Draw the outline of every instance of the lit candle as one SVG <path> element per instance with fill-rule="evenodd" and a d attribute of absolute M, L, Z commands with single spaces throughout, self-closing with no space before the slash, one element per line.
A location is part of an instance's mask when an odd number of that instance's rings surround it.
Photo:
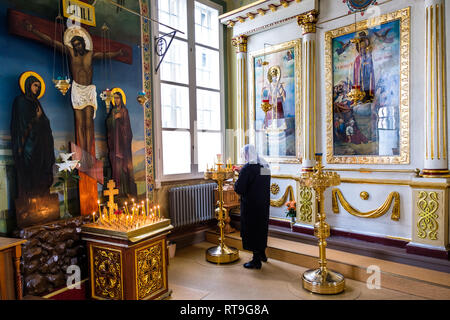
<path fill-rule="evenodd" d="M 95 212 L 93 212 L 92 215 L 93 219 L 93 223 L 97 222 L 95 220 Z"/>
<path fill-rule="evenodd" d="M 141 204 L 143 212 L 146 214 L 149 213 L 146 211 L 146 207 L 143 200 L 142 202 L 141 200 Z"/>
<path fill-rule="evenodd" d="M 98 207 L 99 213 L 101 213 L 100 202 L 100 200 L 98 200 L 97 203 L 98 203 Z"/>
<path fill-rule="evenodd" d="M 125 206 L 124 209 L 127 214 L 129 214 L 128 207 L 127 206 L 127 202 L 125 202 Z"/>
<path fill-rule="evenodd" d="M 148 214 L 149 212 L 149 200 L 150 199 L 146 198 L 146 208 Z"/>
<path fill-rule="evenodd" d="M 160 206 L 159 205 L 157 206 L 158 210 L 158 218 L 161 218 L 160 210 Z"/>

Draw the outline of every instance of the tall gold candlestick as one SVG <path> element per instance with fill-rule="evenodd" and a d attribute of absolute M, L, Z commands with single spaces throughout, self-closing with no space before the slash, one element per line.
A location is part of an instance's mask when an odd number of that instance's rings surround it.
<path fill-rule="evenodd" d="M 324 208 L 324 193 L 325 189 L 340 184 L 340 176 L 334 172 L 323 171 L 322 162 L 322 154 L 316 154 L 316 166 L 313 172 L 306 172 L 302 174 L 299 181 L 300 185 L 314 189 L 316 194 L 316 199 L 319 206 L 317 217 L 318 219 L 314 226 L 314 235 L 319 239 L 319 268 L 305 271 L 302 276 L 303 287 L 307 290 L 315 293 L 324 294 L 336 294 L 342 292 L 345 288 L 345 279 L 342 275 L 327 268 L 326 251 L 326 239 L 330 234 L 330 227 L 326 222 L 326 214 Z"/>
<path fill-rule="evenodd" d="M 233 172 L 230 170 L 223 170 L 222 165 L 222 155 L 218 154 L 217 159 L 216 168 L 212 168 L 204 173 L 204 179 L 211 179 L 216 181 L 218 185 L 218 193 L 219 195 L 218 208 L 215 209 L 216 217 L 218 221 L 218 225 L 220 230 L 219 245 L 206 250 L 206 260 L 210 262 L 218 264 L 230 263 L 239 259 L 239 251 L 235 248 L 229 247 L 225 244 L 223 228 L 225 227 L 226 210 L 223 206 L 223 185 L 224 181 L 233 177 Z"/>

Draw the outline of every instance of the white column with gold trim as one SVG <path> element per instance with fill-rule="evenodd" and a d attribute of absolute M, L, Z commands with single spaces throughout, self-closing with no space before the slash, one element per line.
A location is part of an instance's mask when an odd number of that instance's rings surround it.
<path fill-rule="evenodd" d="M 302 68 L 303 72 L 302 79 L 302 128 L 304 137 L 302 155 L 302 171 L 312 171 L 315 164 L 316 142 L 316 63 L 316 25 L 318 18 L 318 10 L 313 10 L 298 16 L 298 25 L 302 27 L 303 31 L 302 42 Z"/>
<path fill-rule="evenodd" d="M 444 0 L 425 0 L 425 44 L 426 48 L 425 61 L 425 124 L 425 155 L 423 172 L 424 176 L 436 176 L 448 174 L 448 143 L 447 120 L 446 68 L 445 25 L 445 19 Z"/>
<path fill-rule="evenodd" d="M 243 163 L 243 159 L 241 159 L 241 149 L 246 143 L 246 130 L 248 126 L 247 120 L 248 118 L 247 114 L 248 110 L 246 106 L 248 97 L 247 92 L 247 42 L 247 35 L 241 35 L 232 39 L 232 44 L 236 49 L 236 54 L 237 92 L 236 124 L 236 147 L 235 151 L 236 157 L 236 163 Z"/>

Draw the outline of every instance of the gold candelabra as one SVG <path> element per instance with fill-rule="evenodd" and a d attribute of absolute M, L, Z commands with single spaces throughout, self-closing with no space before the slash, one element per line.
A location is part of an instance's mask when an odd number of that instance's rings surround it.
<path fill-rule="evenodd" d="M 219 161 L 215 164 L 216 168 L 207 168 L 204 174 L 204 179 L 211 179 L 217 181 L 218 185 L 218 196 L 219 194 L 218 206 L 215 211 L 216 217 L 218 220 L 218 225 L 220 230 L 219 245 L 206 250 L 206 260 L 212 263 L 221 264 L 230 263 L 239 259 L 239 253 L 238 249 L 226 246 L 224 239 L 224 230 L 226 214 L 227 214 L 226 210 L 223 206 L 223 184 L 225 180 L 230 179 L 234 177 L 234 172 L 232 168 L 231 160 L 229 159 L 224 169 L 221 159 L 221 155 L 217 155 Z"/>
<path fill-rule="evenodd" d="M 317 215 L 318 220 L 314 226 L 314 234 L 319 240 L 319 269 L 311 269 L 304 272 L 302 278 L 303 288 L 313 293 L 326 294 L 336 294 L 342 292 L 345 288 L 345 280 L 342 274 L 327 269 L 326 251 L 327 239 L 330 234 L 330 226 L 326 222 L 326 215 L 324 209 L 324 192 L 326 188 L 340 184 L 340 176 L 335 172 L 324 172 L 322 164 L 322 154 L 316 154 L 316 159 L 317 163 L 313 172 L 306 172 L 301 175 L 300 180 L 300 185 L 315 189 L 316 199 L 319 205 L 319 211 Z"/>

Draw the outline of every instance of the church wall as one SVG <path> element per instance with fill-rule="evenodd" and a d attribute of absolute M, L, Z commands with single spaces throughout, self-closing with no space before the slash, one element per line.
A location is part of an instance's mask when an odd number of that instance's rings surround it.
<path fill-rule="evenodd" d="M 417 178 L 414 172 L 415 168 L 423 169 L 425 149 L 424 136 L 425 51 L 425 4 L 423 0 L 380 1 L 378 6 L 374 7 L 363 16 L 356 14 L 356 21 L 365 20 L 373 15 L 390 13 L 410 6 L 410 38 L 409 121 L 409 164 L 330 164 L 326 163 L 326 119 L 327 111 L 325 87 L 325 33 L 330 30 L 353 24 L 355 20 L 355 15 L 348 15 L 348 6 L 340 1 L 328 0 L 320 0 L 318 10 L 320 11 L 316 34 L 316 104 L 317 108 L 316 123 L 316 152 L 323 152 L 323 163 L 326 167 L 336 169 L 342 179 L 342 184 L 338 186 L 346 200 L 355 208 L 362 212 L 372 210 L 381 206 L 391 192 L 398 192 L 400 199 L 400 218 L 397 222 L 391 219 L 393 204 L 383 216 L 375 219 L 362 218 L 351 215 L 339 204 L 340 213 L 333 213 L 331 188 L 326 191 L 325 209 L 327 213 L 327 220 L 333 229 L 354 233 L 406 240 L 414 240 L 413 228 L 416 221 L 417 201 L 414 197 L 414 191 L 421 188 L 420 184 L 431 191 L 433 183 L 443 183 L 444 186 L 434 188 L 438 190 L 445 190 L 446 179 Z M 275 44 L 302 38 L 302 29 L 297 23 L 297 19 L 293 19 L 279 27 L 267 28 L 248 35 L 247 52 L 247 75 L 251 67 L 250 54 L 254 51 L 264 49 L 264 43 Z M 278 184 L 280 188 L 279 194 L 271 195 L 272 200 L 280 199 L 289 184 L 296 189 L 295 197 L 299 206 L 301 200 L 295 180 L 288 177 L 300 176 L 302 164 L 273 163 L 271 175 L 286 176 L 282 178 L 272 178 L 272 183 Z M 260 26 L 258 19 L 267 19 L 271 15 L 275 16 L 270 22 L 278 21 L 275 15 L 282 12 L 284 16 L 294 16 L 303 12 L 296 12 L 291 4 L 288 8 L 279 8 L 276 14 L 270 12 L 263 17 L 258 16 L 253 20 L 246 19 L 244 23 L 236 22 L 235 28 L 228 28 L 228 35 L 234 37 Z M 286 220 L 285 211 L 284 207 L 271 207 L 270 214 L 273 219 Z M 236 77 L 230 78 L 231 100 L 236 114 Z M 312 228 L 314 221 L 308 222 L 297 220 L 297 226 Z M 230 75 L 236 72 L 235 56 L 229 58 L 230 68 L 234 68 Z M 369 200 L 363 200 L 359 197 L 362 191 L 369 192 Z M 446 5 L 446 15 L 450 17 L 450 6 Z M 366 168 L 370 172 L 360 172 L 359 168 Z M 445 32 L 449 33 L 449 24 L 447 23 Z M 376 172 L 380 170 L 394 170 L 389 172 Z M 447 245 L 449 240 L 447 235 L 444 241 Z M 446 219 L 442 229 L 449 223 Z M 447 75 L 449 66 L 447 53 Z M 247 100 L 248 106 L 251 107 L 251 101 Z M 248 83 L 248 93 L 252 89 Z M 441 242 L 435 246 L 443 247 Z M 447 112 L 448 120 L 450 122 L 450 116 Z M 444 210 L 443 215 L 449 215 Z"/>
<path fill-rule="evenodd" d="M 38 5 L 25 1 L 1 0 L 0 5 L 0 19 L 4 22 L 0 28 L 0 37 L 2 69 L 0 76 L 0 140 L 0 177 L 2 181 L 0 187 L 2 194 L 0 198 L 0 233 L 7 232 L 3 216 L 11 216 L 14 209 L 11 199 L 15 197 L 14 192 L 14 184 L 12 154 L 10 140 L 10 124 L 12 103 L 15 97 L 20 94 L 18 79 L 22 72 L 30 70 L 35 71 L 43 77 L 46 85 L 46 92 L 40 101 L 45 112 L 50 121 L 55 144 L 55 154 L 57 158 L 62 146 L 67 146 L 68 142 L 75 140 L 74 116 L 70 100 L 70 91 L 64 96 L 55 88 L 52 82 L 53 62 L 53 48 L 31 40 L 13 35 L 8 33 L 7 9 L 12 8 L 53 22 L 58 5 L 56 0 L 40 1 Z M 121 87 L 127 96 L 127 103 L 133 135 L 133 143 L 132 147 L 135 178 L 138 188 L 138 194 L 145 195 L 145 142 L 144 119 L 142 106 L 136 101 L 137 93 L 141 91 L 143 86 L 141 75 L 143 71 L 141 52 L 140 34 L 141 30 L 140 19 L 126 12 L 120 12 L 120 20 L 116 18 L 115 8 L 110 8 L 103 3 L 96 7 L 97 26 L 89 28 L 89 32 L 101 37 L 100 29 L 104 21 L 112 27 L 111 39 L 132 47 L 132 65 L 112 60 L 111 65 L 107 62 L 107 78 L 105 78 L 105 68 L 100 60 L 93 60 L 93 82 L 97 87 L 97 99 L 98 107 L 95 120 L 95 134 L 97 159 L 102 160 L 105 168 L 104 172 L 106 176 L 110 175 L 106 136 L 106 111 L 105 104 L 98 95 L 106 88 Z M 61 67 L 61 54 L 57 52 L 56 67 Z M 70 191 L 72 196 L 76 198 L 77 192 L 76 188 Z M 135 9 L 139 12 L 139 5 L 135 4 Z M 8 171 L 9 178 L 3 179 Z M 62 193 L 59 200 L 62 201 Z"/>

